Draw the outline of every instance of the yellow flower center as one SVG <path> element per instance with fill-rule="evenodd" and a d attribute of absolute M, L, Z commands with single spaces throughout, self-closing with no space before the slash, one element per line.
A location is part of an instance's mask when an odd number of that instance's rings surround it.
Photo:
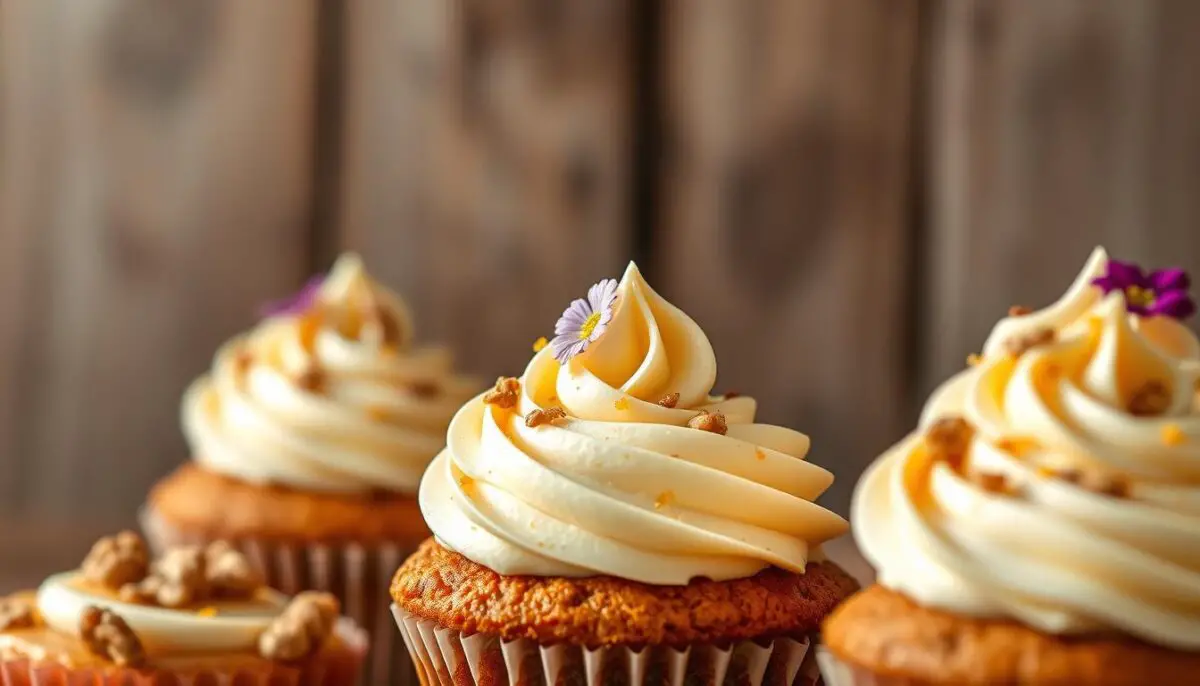
<path fill-rule="evenodd" d="M 587 318 L 580 329 L 579 336 L 580 340 L 589 339 L 601 320 L 601 315 L 599 312 L 595 312 Z"/>
<path fill-rule="evenodd" d="M 1130 304 L 1142 307 L 1149 307 L 1154 305 L 1156 298 L 1155 294 L 1152 289 L 1147 289 L 1136 286 L 1130 286 L 1126 288 L 1126 298 Z"/>

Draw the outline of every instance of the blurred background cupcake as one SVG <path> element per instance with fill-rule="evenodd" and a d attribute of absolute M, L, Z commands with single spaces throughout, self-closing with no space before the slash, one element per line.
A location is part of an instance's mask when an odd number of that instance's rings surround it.
<path fill-rule="evenodd" d="M 392 586 L 396 617 L 425 683 L 567 683 L 810 684 L 817 678 L 809 642 L 821 619 L 857 586 L 850 576 L 823 556 L 820 544 L 845 532 L 847 522 L 814 502 L 833 482 L 831 473 L 804 460 L 810 439 L 790 429 L 755 422 L 756 400 L 736 393 L 712 395 L 718 365 L 708 338 L 691 318 L 656 294 L 632 263 L 621 281 L 603 280 L 568 308 L 521 378 L 502 378 L 492 390 L 464 404 L 449 428 L 448 446 L 432 464 L 421 485 L 420 504 L 435 536 L 398 570 Z"/>
<path fill-rule="evenodd" d="M 272 586 L 290 594 L 309 589 L 329 590 L 341 600 L 352 617 L 376 633 L 381 644 L 373 657 L 380 671 L 387 663 L 392 629 L 379 609 L 392 571 L 428 534 L 414 495 L 424 468 L 443 446 L 446 428 L 457 407 L 479 390 L 479 382 L 455 375 L 446 349 L 413 347 L 411 318 L 402 301 L 370 278 L 357 255 L 344 255 L 326 278 L 316 278 L 290 299 L 267 306 L 264 321 L 251 332 L 233 339 L 218 351 L 211 371 L 194 382 L 183 398 L 182 421 L 194 458 L 153 488 L 143 514 L 143 525 L 155 548 L 226 539 L 243 550 Z"/>
<path fill-rule="evenodd" d="M 867 472 L 857 487 L 852 513 L 855 538 L 878 573 L 878 584 L 849 600 L 825 623 L 823 669 L 832 686 L 895 686 L 911 684 L 1001 684 L 1105 686 L 1194 684 L 1200 668 L 1200 407 L 1200 341 L 1179 321 L 1194 313 L 1187 274 L 1178 268 L 1147 272 L 1133 264 L 1112 260 L 1098 248 L 1066 295 L 1041 311 L 1015 305 L 996 327 L 970 368 L 944 384 L 929 401 L 920 428 L 882 456 Z"/>
<path fill-rule="evenodd" d="M 137 684 L 233 684 L 256 686 L 343 686 L 354 684 L 367 652 L 367 635 L 351 621 L 340 617 L 338 601 L 329 593 L 305 592 L 292 599 L 268 587 L 243 555 L 224 543 L 170 549 L 154 560 L 140 537 L 130 531 L 98 540 L 78 569 L 49 576 L 36 591 L 0 597 L 0 681 L 7 686 L 37 686 L 45 684 L 87 684 L 99 686 L 123 686 Z"/>

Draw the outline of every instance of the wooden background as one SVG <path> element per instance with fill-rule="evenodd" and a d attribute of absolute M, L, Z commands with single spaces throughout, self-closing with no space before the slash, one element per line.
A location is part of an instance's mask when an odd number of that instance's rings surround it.
<path fill-rule="evenodd" d="M 188 455 L 178 427 L 178 395 L 225 338 L 253 324 L 258 303 L 290 291 L 344 248 L 362 251 L 372 269 L 414 305 L 420 338 L 450 342 L 469 371 L 517 373 L 567 301 L 636 258 L 659 289 L 702 323 L 719 353 L 721 385 L 757 395 L 764 420 L 792 425 L 815 436 L 814 458 L 840 476 L 827 502 L 843 512 L 860 468 L 909 428 L 924 396 L 972 352 L 1011 302 L 1039 305 L 1058 295 L 1096 243 L 1130 259 L 1200 268 L 1200 89 L 1195 88 L 1200 4 L 1184 0 L 647 0 L 312 0 L 281 2 L 230 0 L 0 0 L 0 568 L 12 573 L 73 559 L 91 532 L 129 523 L 149 485 Z"/>

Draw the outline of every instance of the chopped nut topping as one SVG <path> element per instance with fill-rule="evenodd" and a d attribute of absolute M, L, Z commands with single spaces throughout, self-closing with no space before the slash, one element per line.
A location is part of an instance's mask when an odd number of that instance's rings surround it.
<path fill-rule="evenodd" d="M 955 416 L 942 418 L 933 423 L 926 431 L 924 437 L 924 442 L 933 459 L 947 462 L 956 469 L 960 468 L 967 453 L 975 431 L 963 418 Z"/>
<path fill-rule="evenodd" d="M 1009 307 L 1008 314 L 1011 317 L 1023 316 L 1033 313 L 1032 309 L 1028 307 L 1020 305 L 1014 305 Z"/>
<path fill-rule="evenodd" d="M 179 608 L 208 597 L 209 589 L 206 571 L 206 558 L 205 549 L 195 546 L 172 548 L 154 563 L 150 575 L 138 583 L 127 584 L 120 589 L 119 597 L 124 601 L 155 604 L 168 608 Z"/>
<path fill-rule="evenodd" d="M 94 544 L 81 566 L 82 575 L 87 580 L 110 589 L 117 589 L 126 584 L 140 581 L 147 575 L 149 564 L 149 555 L 146 545 L 139 535 L 130 531 L 125 531 L 114 536 L 102 538 Z"/>
<path fill-rule="evenodd" d="M 281 661 L 294 661 L 305 657 L 317 651 L 332 632 L 340 610 L 338 602 L 331 594 L 315 592 L 305 592 L 296 596 L 285 609 L 259 637 L 258 647 L 260 655 L 267 659 Z"/>
<path fill-rule="evenodd" d="M 0 598 L 0 632 L 17 629 L 28 628 L 35 626 L 37 618 L 31 601 L 17 598 Z"/>
<path fill-rule="evenodd" d="M 533 428 L 545 424 L 552 424 L 567 417 L 564 409 L 560 407 L 553 407 L 545 409 L 537 409 L 533 410 L 525 416 L 525 423 L 527 427 Z"/>
<path fill-rule="evenodd" d="M 720 412 L 713 412 L 703 411 L 688 421 L 687 425 L 691 428 L 723 435 L 727 433 L 727 423 L 724 414 Z"/>
<path fill-rule="evenodd" d="M 254 359 L 254 355 L 250 350 L 243 346 L 237 350 L 234 359 L 234 367 L 238 374 L 245 374 L 253 363 Z"/>
<path fill-rule="evenodd" d="M 434 381 L 420 381 L 409 384 L 408 388 L 411 393 L 422 398 L 429 398 L 436 397 L 441 392 L 440 385 Z"/>
<path fill-rule="evenodd" d="M 1011 489 L 1005 474 L 986 472 L 982 472 L 973 475 L 973 480 L 979 485 L 981 489 L 987 492 L 997 494 L 1007 494 L 1011 493 Z"/>
<path fill-rule="evenodd" d="M 314 364 L 310 364 L 305 370 L 298 375 L 295 381 L 297 385 L 302 389 L 312 393 L 323 393 L 326 382 L 326 375 L 319 367 Z"/>
<path fill-rule="evenodd" d="M 513 377 L 499 377 L 493 389 L 484 394 L 483 399 L 485 404 L 495 405 L 501 408 L 510 409 L 517 405 L 520 393 L 520 381 Z"/>
<path fill-rule="evenodd" d="M 1005 341 L 1004 346 L 1008 353 L 1015 357 L 1019 357 L 1032 348 L 1051 343 L 1056 339 L 1056 333 L 1052 328 L 1042 327 L 1023 335 L 1015 335 Z"/>
<path fill-rule="evenodd" d="M 659 405 L 665 408 L 675 408 L 680 398 L 680 394 L 677 391 L 666 395 L 658 401 L 658 405 Z"/>
<path fill-rule="evenodd" d="M 244 554 L 225 541 L 217 541 L 208 545 L 204 552 L 205 562 L 204 567 L 205 579 L 212 596 L 232 598 L 244 598 L 252 596 L 257 589 L 263 586 L 265 582 L 262 576 L 253 566 Z"/>
<path fill-rule="evenodd" d="M 1171 393 L 1166 384 L 1158 380 L 1150 380 L 1134 393 L 1129 402 L 1128 409 L 1134 416 L 1153 416 L 1163 414 L 1171 404 Z"/>
<path fill-rule="evenodd" d="M 1164 444 L 1168 446 L 1176 446 L 1184 444 L 1187 440 L 1187 437 L 1179 426 L 1175 424 L 1167 424 L 1161 428 L 1161 439 Z"/>
<path fill-rule="evenodd" d="M 80 635 L 91 652 L 108 659 L 119 666 L 138 667 L 145 663 L 145 652 L 139 639 L 121 617 L 111 611 L 88 605 L 83 611 L 80 623 Z"/>
<path fill-rule="evenodd" d="M 1129 496 L 1129 482 L 1118 475 L 1109 475 L 1093 472 L 1087 472 L 1077 469 L 1068 469 L 1057 472 L 1056 476 L 1063 481 L 1077 485 L 1081 488 L 1097 494 L 1117 498 L 1124 498 Z"/>

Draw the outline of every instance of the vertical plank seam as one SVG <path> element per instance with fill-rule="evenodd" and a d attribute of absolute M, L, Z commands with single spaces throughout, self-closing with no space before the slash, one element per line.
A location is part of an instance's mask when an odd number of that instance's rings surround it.
<path fill-rule="evenodd" d="M 312 153 L 310 177 L 308 272 L 312 273 L 326 269 L 340 248 L 337 229 L 343 140 L 344 101 L 348 42 L 346 38 L 346 8 L 342 0 L 317 0 L 316 22 L 314 28 L 314 68 L 312 139 Z"/>
<path fill-rule="evenodd" d="M 629 82 L 632 89 L 630 115 L 631 119 L 630 190 L 630 257 L 644 267 L 652 280 L 656 277 L 656 261 L 652 259 L 654 225 L 660 209 L 662 134 L 663 130 L 662 91 L 665 86 L 662 80 L 663 40 L 663 0 L 630 0 L 631 59 L 626 62 L 631 71 Z"/>

